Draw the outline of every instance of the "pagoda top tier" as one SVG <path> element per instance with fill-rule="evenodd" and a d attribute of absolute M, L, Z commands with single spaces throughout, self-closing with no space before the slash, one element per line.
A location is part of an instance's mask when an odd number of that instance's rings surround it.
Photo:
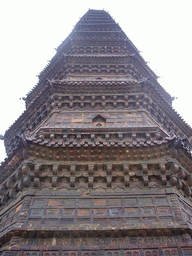
<path fill-rule="evenodd" d="M 157 76 L 148 66 L 140 54 L 138 49 L 134 45 L 125 34 L 120 27 L 105 10 L 94 10 L 90 9 L 78 22 L 70 34 L 61 44 L 57 49 L 57 52 L 48 65 L 39 75 L 39 83 L 28 93 L 26 101 L 27 108 L 41 92 L 46 85 L 48 81 L 79 80 L 83 80 L 88 78 L 93 80 L 99 78 L 102 80 L 122 80 L 132 77 L 140 81 L 148 80 L 154 82 L 156 89 L 170 105 L 172 102 L 171 96 L 165 91 L 157 81 Z"/>

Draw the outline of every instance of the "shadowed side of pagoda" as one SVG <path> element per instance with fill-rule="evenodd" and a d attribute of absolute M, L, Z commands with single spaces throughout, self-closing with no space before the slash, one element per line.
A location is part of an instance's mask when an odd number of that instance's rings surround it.
<path fill-rule="evenodd" d="M 67 39 L 58 47 L 57 52 L 48 66 L 41 72 L 37 86 L 26 97 L 26 110 L 6 132 L 4 138 L 8 156 L 0 167 L 0 219 L 0 242 L 2 256 L 34 256 L 38 255 L 55 256 L 89 256 L 104 255 L 109 256 L 192 255 L 191 227 L 192 223 L 192 201 L 191 197 L 192 177 L 192 158 L 190 150 L 192 130 L 172 108 L 171 96 L 161 87 L 154 72 L 148 67 L 137 49 L 106 11 L 89 10 L 79 21 Z"/>

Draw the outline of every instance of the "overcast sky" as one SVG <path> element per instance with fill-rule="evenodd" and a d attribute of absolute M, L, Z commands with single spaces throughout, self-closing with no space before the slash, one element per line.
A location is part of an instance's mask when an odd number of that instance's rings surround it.
<path fill-rule="evenodd" d="M 23 112 L 25 108 L 24 101 L 18 100 L 24 96 L 38 83 L 37 76 L 44 68 L 55 53 L 55 50 L 68 35 L 72 30 L 74 26 L 89 8 L 94 9 L 106 9 L 110 14 L 121 27 L 129 38 L 141 52 L 141 54 L 148 63 L 152 70 L 160 77 L 158 81 L 171 96 L 179 97 L 174 101 L 173 106 L 180 115 L 192 126 L 191 108 L 192 104 L 191 94 L 192 90 L 191 72 L 192 48 L 192 38 L 191 34 L 192 22 L 192 0 L 122 0 L 117 1 L 97 0 L 98 1 L 68 0 L 22 0 L 0 0 L 0 31 L 1 35 L 0 46 L 0 84 L 1 88 L 0 99 L 0 111 L 1 117 L 0 134 L 4 135 L 5 132 Z M 0 141 L 0 162 L 4 160 L 5 156 L 3 141 Z"/>

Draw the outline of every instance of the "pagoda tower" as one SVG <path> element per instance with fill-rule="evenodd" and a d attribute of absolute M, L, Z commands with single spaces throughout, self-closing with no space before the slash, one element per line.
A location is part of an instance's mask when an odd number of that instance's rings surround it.
<path fill-rule="evenodd" d="M 39 82 L 29 93 L 26 98 L 26 110 L 6 132 L 4 138 L 7 156 L 0 168 L 0 252 L 2 256 L 141 256 L 192 255 L 192 190 L 192 158 L 190 146 L 192 130 L 175 111 L 172 107 L 172 98 L 157 81 L 157 76 L 147 65 L 138 50 L 108 13 L 103 10 L 89 10 L 76 25 L 71 33 L 62 43 L 50 63 L 39 75 Z"/>

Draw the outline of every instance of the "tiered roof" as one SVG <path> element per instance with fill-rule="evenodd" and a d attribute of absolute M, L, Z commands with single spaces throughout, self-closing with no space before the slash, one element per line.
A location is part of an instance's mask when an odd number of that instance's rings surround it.
<path fill-rule="evenodd" d="M 4 137 L 8 157 L 0 168 L 2 175 L 2 182 L 18 167 L 22 160 L 34 157 L 38 159 L 65 161 L 90 161 L 95 159 L 104 161 L 118 159 L 124 161 L 145 161 L 159 158 L 171 157 L 175 149 L 180 150 L 176 158 L 185 167 L 188 173 L 192 171 L 189 141 L 192 134 L 192 130 L 174 110 L 171 105 L 171 96 L 161 87 L 154 72 L 149 68 L 137 49 L 107 12 L 103 11 L 89 10 L 80 20 L 65 41 L 57 48 L 57 52 L 49 64 L 39 75 L 39 82 L 26 97 L 26 110 L 16 122 L 9 128 Z M 118 149 L 114 155 L 110 155 L 109 150 Z M 87 148 L 89 152 L 85 158 L 83 153 Z M 62 150 L 66 149 L 65 154 L 70 154 L 62 157 Z M 104 150 L 102 156 L 98 156 L 100 149 Z M 101 120 L 97 119 L 98 112 Z M 130 152 L 129 157 L 125 153 Z M 82 158 L 76 155 L 82 154 Z M 165 153 L 160 152 L 164 149 Z"/>
<path fill-rule="evenodd" d="M 46 255 L 59 255 L 69 250 L 72 255 L 87 255 L 102 248 L 102 255 L 107 255 L 110 247 L 114 255 L 124 254 L 129 255 L 157 255 L 171 253 L 175 255 L 192 247 L 192 240 L 189 235 L 192 224 L 191 198 L 192 194 L 192 158 L 190 150 L 190 142 L 192 130 L 173 109 L 171 96 L 160 85 L 154 72 L 149 68 L 137 49 L 106 11 L 89 10 L 79 21 L 67 39 L 57 48 L 57 52 L 49 64 L 39 75 L 39 82 L 26 97 L 26 110 L 4 135 L 8 156 L 0 167 L 0 246 L 5 253 L 13 251 L 14 255 L 21 251 L 28 256 L 40 251 Z M 155 234 L 158 243 L 144 245 L 138 241 L 145 238 L 149 242 Z M 171 244 L 173 234 L 176 242 Z M 171 248 L 169 253 L 167 246 Z"/>

